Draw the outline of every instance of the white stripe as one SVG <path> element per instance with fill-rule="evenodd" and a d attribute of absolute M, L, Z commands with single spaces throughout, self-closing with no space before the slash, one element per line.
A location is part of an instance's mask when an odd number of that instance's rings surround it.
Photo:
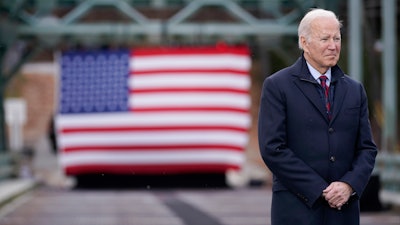
<path fill-rule="evenodd" d="M 180 70 L 187 69 L 198 69 L 196 68 L 215 69 L 228 68 L 242 70 L 248 70 L 250 67 L 250 61 L 249 57 L 244 55 L 226 54 L 217 55 L 215 54 L 211 54 L 207 55 L 177 55 L 145 56 L 136 56 L 131 57 L 130 62 L 130 66 L 131 70 L 138 70 L 142 71 L 149 70 L 157 70 L 176 69 Z"/>
<path fill-rule="evenodd" d="M 221 126 L 229 126 L 245 128 L 247 129 L 250 125 L 250 116 L 247 114 L 232 112 L 151 112 L 141 113 L 129 112 L 127 113 L 104 113 L 100 114 L 96 113 L 92 114 L 59 114 L 56 118 L 56 126 L 59 128 L 68 128 L 85 127 L 89 128 L 115 126 L 117 127 L 121 126 L 123 127 L 136 126 L 168 126 L 191 125 L 195 126 L 198 125 L 208 126 L 206 125 Z"/>
<path fill-rule="evenodd" d="M 219 147 L 218 146 L 199 148 L 188 147 L 184 148 L 181 147 L 173 148 L 172 147 L 167 149 L 163 148 L 164 149 L 156 149 L 158 148 L 154 146 L 150 149 L 149 146 L 144 147 L 140 145 L 140 147 L 138 146 L 133 146 L 131 150 L 126 148 L 122 150 L 121 149 L 109 148 L 105 148 L 101 147 L 97 148 L 92 148 L 88 150 L 79 150 L 79 152 L 112 152 L 116 151 L 123 152 L 153 152 L 157 151 L 164 152 L 172 152 L 176 151 L 183 152 L 197 151 L 201 152 L 214 151 L 241 151 L 236 149 L 232 149 L 228 147 L 223 146 Z M 78 150 L 72 150 L 70 151 L 66 151 L 62 154 L 66 154 L 74 152 L 78 152 Z"/>
<path fill-rule="evenodd" d="M 192 87 L 200 87 L 209 88 L 214 87 L 233 88 L 243 90 L 247 90 L 250 86 L 250 80 L 249 76 L 239 75 L 231 75 L 226 73 L 206 74 L 185 73 L 185 75 L 163 74 L 155 74 L 139 76 L 134 75 L 130 77 L 128 81 L 129 83 L 130 89 L 134 90 L 136 88 L 144 89 L 149 88 L 157 88 L 180 87 L 185 87 L 183 88 Z"/>
<path fill-rule="evenodd" d="M 74 147 L 110 145 L 122 146 L 131 145 L 166 145 L 189 144 L 204 144 L 208 145 L 219 144 L 226 144 L 243 147 L 247 144 L 248 140 L 247 135 L 239 131 L 142 131 L 138 132 L 116 132 L 98 133 L 94 132 L 86 133 L 66 133 L 59 137 L 59 143 L 60 147 Z"/>
<path fill-rule="evenodd" d="M 129 152 L 123 151 L 112 151 L 108 152 L 102 151 L 89 151 L 85 152 L 75 152 L 61 153 L 60 160 L 61 165 L 66 166 L 100 164 L 109 164 L 113 165 L 124 164 L 140 165 L 163 164 L 177 164 L 204 163 L 208 164 L 223 163 L 236 164 L 241 165 L 244 161 L 244 155 L 242 152 L 228 151 L 185 151 L 186 152 L 178 151 L 149 151 L 141 152 L 133 151 Z"/>
<path fill-rule="evenodd" d="M 198 93 L 193 93 L 189 92 L 187 93 L 147 93 L 138 95 L 132 94 L 129 100 L 130 107 L 134 110 L 136 106 L 137 107 L 183 107 L 181 106 L 190 107 L 213 107 L 217 106 L 224 107 L 232 107 L 247 110 L 250 106 L 250 99 L 247 94 L 229 93 L 206 93 L 202 92 Z"/>

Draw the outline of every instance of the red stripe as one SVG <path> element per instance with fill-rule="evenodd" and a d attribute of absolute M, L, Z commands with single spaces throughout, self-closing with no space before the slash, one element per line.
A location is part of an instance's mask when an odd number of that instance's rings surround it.
<path fill-rule="evenodd" d="M 239 170 L 241 166 L 230 164 L 193 164 L 180 164 L 172 165 L 168 164 L 164 165 L 163 164 L 151 165 L 111 165 L 107 164 L 83 165 L 69 166 L 65 167 L 65 171 L 67 175 L 92 174 L 101 173 L 124 174 L 176 174 L 199 173 L 224 173 L 230 169 Z"/>
<path fill-rule="evenodd" d="M 232 54 L 248 56 L 249 54 L 249 49 L 245 46 L 238 46 L 234 47 L 230 46 L 218 46 L 218 49 L 214 46 L 203 46 L 199 47 L 183 47 L 185 48 L 177 47 L 163 47 L 141 48 L 137 48 L 131 51 L 131 57 L 149 56 L 166 55 L 202 55 L 215 54 L 213 55 L 222 54 Z"/>
<path fill-rule="evenodd" d="M 131 71 L 130 75 L 132 76 L 149 75 L 155 75 L 153 74 L 169 76 L 172 74 L 186 76 L 191 73 L 200 73 L 199 76 L 215 76 L 215 74 L 228 74 L 232 76 L 238 76 L 236 75 L 244 76 L 248 76 L 248 71 L 239 70 L 231 69 L 181 69 L 177 70 L 177 69 L 149 70 L 143 70 L 141 71 L 134 68 Z"/>
<path fill-rule="evenodd" d="M 182 93 L 182 92 L 189 93 L 197 92 L 204 93 L 221 93 L 219 92 L 226 93 L 232 93 L 247 94 L 250 92 L 247 90 L 228 88 L 222 88 L 218 87 L 214 88 L 195 88 L 197 87 L 191 88 L 180 88 L 176 87 L 178 88 L 142 88 L 144 89 L 139 88 L 135 88 L 129 92 L 132 94 L 135 93 L 135 94 L 146 93 L 167 92 L 173 93 L 171 92 Z"/>
<path fill-rule="evenodd" d="M 231 131 L 247 132 L 247 129 L 241 127 L 225 126 L 153 126 L 134 126 L 130 127 L 101 127 L 87 128 L 83 127 L 75 128 L 64 128 L 59 131 L 64 134 L 68 133 L 83 132 L 90 132 L 88 133 L 97 132 L 132 132 L 153 131 L 183 131 L 181 130 L 190 131 L 194 131 L 192 130 L 201 131 L 226 130 Z"/>
<path fill-rule="evenodd" d="M 245 149 L 242 147 L 230 145 L 219 145 L 215 144 L 211 145 L 200 144 L 196 145 L 192 144 L 193 145 L 149 145 L 134 145 L 112 146 L 103 145 L 95 146 L 97 145 L 89 146 L 71 147 L 67 147 L 62 149 L 63 152 L 86 151 L 98 150 L 99 151 L 128 151 L 146 150 L 149 151 L 164 151 L 175 150 L 173 151 L 186 150 L 190 149 L 193 150 L 203 149 L 206 151 L 210 150 L 214 151 L 216 149 L 231 151 L 237 151 L 241 152 Z"/>
<path fill-rule="evenodd" d="M 196 111 L 200 112 L 202 111 L 211 112 L 209 111 L 218 112 L 232 112 L 243 113 L 247 114 L 249 111 L 249 109 L 238 108 L 226 107 L 143 107 L 137 108 L 139 107 L 135 107 L 131 108 L 131 111 L 136 112 L 176 112 L 174 111 L 183 112 L 189 112 Z"/>

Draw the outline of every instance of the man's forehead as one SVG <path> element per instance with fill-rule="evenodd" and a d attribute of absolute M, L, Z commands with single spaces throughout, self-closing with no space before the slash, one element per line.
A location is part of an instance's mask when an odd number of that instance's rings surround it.
<path fill-rule="evenodd" d="M 326 21 L 320 20 L 314 20 L 311 24 L 310 29 L 311 27 L 311 33 L 327 34 L 338 33 L 340 34 L 340 27 L 339 23 L 336 22 L 338 21 L 332 20 L 328 21 L 327 19 Z"/>
<path fill-rule="evenodd" d="M 330 17 L 324 17 L 320 16 L 322 17 L 316 17 L 313 21 L 312 19 L 311 24 L 310 22 L 311 28 L 317 28 L 321 29 L 322 28 L 326 28 L 327 26 L 331 27 L 338 27 L 336 28 L 340 29 L 340 24 L 338 20 L 334 18 Z"/>

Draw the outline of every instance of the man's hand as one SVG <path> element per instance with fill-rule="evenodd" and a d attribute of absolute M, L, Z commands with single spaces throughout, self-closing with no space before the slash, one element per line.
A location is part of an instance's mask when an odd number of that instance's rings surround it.
<path fill-rule="evenodd" d="M 341 211 L 341 208 L 349 199 L 353 191 L 352 187 L 346 183 L 342 182 L 332 182 L 325 190 L 324 188 L 322 195 L 332 208 L 336 208 Z"/>

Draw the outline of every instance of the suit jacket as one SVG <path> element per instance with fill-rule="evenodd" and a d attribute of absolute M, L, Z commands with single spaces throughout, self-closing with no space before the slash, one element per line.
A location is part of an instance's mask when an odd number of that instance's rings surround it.
<path fill-rule="evenodd" d="M 273 182 L 273 196 L 271 216 L 273 225 L 299 225 L 306 224 L 325 225 L 329 224 L 352 225 L 359 225 L 359 198 L 367 184 L 374 166 L 377 149 L 372 137 L 368 115 L 367 97 L 362 84 L 345 75 L 338 66 L 331 67 L 332 75 L 330 88 L 333 98 L 331 107 L 332 115 L 330 121 L 327 117 L 325 105 L 319 90 L 320 86 L 312 76 L 308 69 L 305 59 L 302 55 L 293 65 L 279 71 L 265 79 L 262 90 L 259 114 L 258 129 L 259 144 L 261 155 L 265 163 L 274 175 Z M 356 193 L 340 211 L 330 208 L 326 201 L 321 197 L 322 192 L 332 181 L 343 181 L 350 185 Z"/>

